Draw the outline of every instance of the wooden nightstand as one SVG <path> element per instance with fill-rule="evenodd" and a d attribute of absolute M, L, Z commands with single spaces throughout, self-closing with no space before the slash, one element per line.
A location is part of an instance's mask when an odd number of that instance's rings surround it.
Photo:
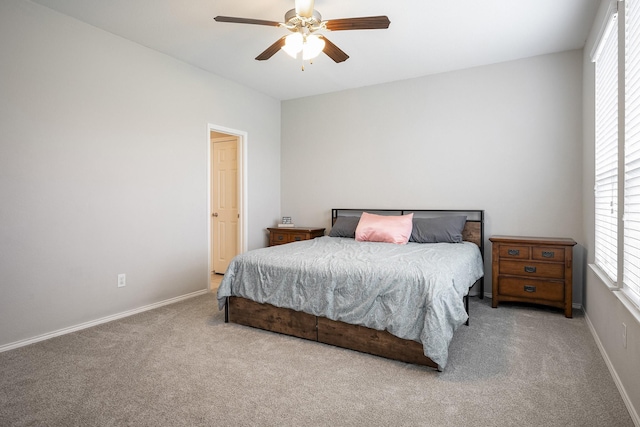
<path fill-rule="evenodd" d="M 565 238 L 548 238 L 504 236 L 494 236 L 489 239 L 492 243 L 492 307 L 496 308 L 500 301 L 510 301 L 527 302 L 562 308 L 566 317 L 572 317 L 572 249 L 576 243 L 573 239 Z"/>
<path fill-rule="evenodd" d="M 325 228 L 294 227 L 284 227 L 280 228 L 267 228 L 270 234 L 269 241 L 269 246 L 284 244 L 298 241 L 314 239 L 314 238 L 324 236 Z"/>

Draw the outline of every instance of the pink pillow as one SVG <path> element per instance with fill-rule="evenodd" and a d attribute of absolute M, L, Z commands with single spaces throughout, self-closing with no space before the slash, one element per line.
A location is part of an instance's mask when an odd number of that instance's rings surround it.
<path fill-rule="evenodd" d="M 413 213 L 400 216 L 388 216 L 372 214 L 363 212 L 357 227 L 355 237 L 357 241 L 384 242 L 399 244 L 406 244 L 411 234 L 413 223 L 412 224 Z"/>

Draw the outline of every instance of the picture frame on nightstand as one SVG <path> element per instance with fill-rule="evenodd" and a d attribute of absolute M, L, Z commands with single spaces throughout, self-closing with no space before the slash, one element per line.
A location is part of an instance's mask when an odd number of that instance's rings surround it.
<path fill-rule="evenodd" d="M 283 216 L 280 223 L 277 226 L 280 228 L 290 228 L 294 227 L 294 225 L 290 216 Z"/>

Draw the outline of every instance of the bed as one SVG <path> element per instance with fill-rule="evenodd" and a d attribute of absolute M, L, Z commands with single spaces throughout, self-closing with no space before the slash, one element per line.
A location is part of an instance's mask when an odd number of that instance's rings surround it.
<path fill-rule="evenodd" d="M 456 329 L 468 320 L 469 288 L 477 284 L 479 297 L 483 297 L 484 210 L 388 210 L 332 209 L 332 228 L 329 236 L 249 251 L 233 258 L 220 285 L 217 295 L 219 308 L 225 310 L 225 321 L 259 328 L 411 363 L 429 366 L 442 371 L 446 366 L 449 344 Z M 411 217 L 411 237 L 406 244 L 395 244 L 376 241 L 359 241 L 350 236 L 356 226 L 362 232 L 365 217 L 388 221 L 406 221 Z"/>

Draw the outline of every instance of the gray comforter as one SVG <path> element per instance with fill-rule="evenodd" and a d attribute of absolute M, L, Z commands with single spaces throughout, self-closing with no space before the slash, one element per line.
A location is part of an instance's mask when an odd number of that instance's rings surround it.
<path fill-rule="evenodd" d="M 226 296 L 240 296 L 254 301 L 292 309 L 335 320 L 387 331 L 396 336 L 422 343 L 425 354 L 444 370 L 448 356 L 448 348 L 454 331 L 468 319 L 462 298 L 474 283 L 483 276 L 483 263 L 479 249 L 475 244 L 467 242 L 457 244 L 447 243 L 397 245 L 388 243 L 360 242 L 347 238 L 323 237 L 316 239 L 249 251 L 234 258 L 228 267 L 217 294 L 220 310 L 224 307 Z"/>

